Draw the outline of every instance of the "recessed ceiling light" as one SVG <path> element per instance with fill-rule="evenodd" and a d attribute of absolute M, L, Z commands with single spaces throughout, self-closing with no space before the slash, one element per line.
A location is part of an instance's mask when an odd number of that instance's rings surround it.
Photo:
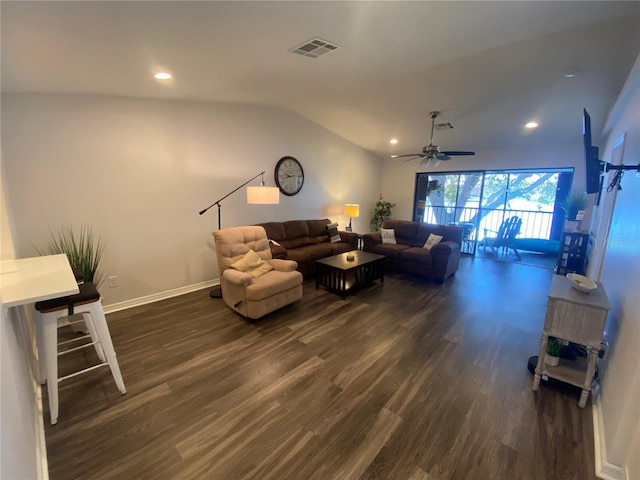
<path fill-rule="evenodd" d="M 579 69 L 577 68 L 568 68 L 564 73 L 565 78 L 572 78 L 576 77 L 579 72 Z"/>
<path fill-rule="evenodd" d="M 534 121 L 531 121 L 526 124 L 525 125 L 526 128 L 531 129 L 538 127 L 538 123 Z"/>
<path fill-rule="evenodd" d="M 390 155 L 390 158 L 396 158 L 399 156 L 397 155 Z"/>
<path fill-rule="evenodd" d="M 397 144 L 398 142 L 399 141 L 395 138 L 392 138 L 390 141 L 391 144 Z"/>
<path fill-rule="evenodd" d="M 154 75 L 155 78 L 159 80 L 164 80 L 171 79 L 172 77 L 172 75 L 168 73 L 164 72 L 159 72 Z"/>

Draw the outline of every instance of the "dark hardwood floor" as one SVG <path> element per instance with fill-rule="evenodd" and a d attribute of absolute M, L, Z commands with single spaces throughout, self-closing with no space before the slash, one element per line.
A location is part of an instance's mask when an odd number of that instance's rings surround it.
<path fill-rule="evenodd" d="M 120 395 L 107 369 L 101 369 L 60 384 L 60 421 L 52 428 L 45 417 L 50 479 L 353 479 L 537 479 L 595 479 L 591 408 L 579 409 L 575 390 L 543 385 L 538 393 L 531 390 L 532 378 L 527 369 L 528 356 L 537 354 L 551 270 L 466 256 L 455 276 L 444 285 L 389 271 L 382 286 L 378 283 L 344 299 L 315 286 L 313 278 L 304 282 L 304 299 L 256 322 L 248 322 L 202 291 L 108 315 L 111 332 L 128 393 Z M 61 369 L 66 371 L 87 360 L 84 353 L 62 359 Z"/>

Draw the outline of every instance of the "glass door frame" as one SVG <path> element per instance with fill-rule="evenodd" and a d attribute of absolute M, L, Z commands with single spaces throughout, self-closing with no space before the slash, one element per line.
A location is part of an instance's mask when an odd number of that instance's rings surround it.
<path fill-rule="evenodd" d="M 556 189 L 549 233 L 549 240 L 559 240 L 563 229 L 564 216 L 559 207 L 559 203 L 571 189 L 574 172 L 573 167 L 563 167 L 559 168 L 482 170 L 467 170 L 444 172 L 417 172 L 414 187 L 413 221 L 424 222 L 428 210 L 436 208 L 429 205 L 426 193 L 428 183 L 436 177 L 457 176 L 455 198 L 455 202 L 449 207 L 443 200 L 443 205 L 436 207 L 443 209 L 435 218 L 431 212 L 432 219 L 439 223 L 450 224 L 458 224 L 465 228 L 464 237 L 462 248 L 463 253 L 475 255 L 478 244 L 485 239 L 480 237 L 481 232 L 479 232 L 480 224 L 486 215 L 482 215 L 487 175 L 494 174 L 502 174 L 507 176 L 507 180 L 502 207 L 503 217 L 508 213 L 509 187 L 512 180 L 512 175 L 520 175 L 528 173 L 533 175 L 548 174 L 558 174 Z M 464 175 L 479 175 L 480 188 L 477 207 L 470 207 L 466 205 L 458 205 L 460 197 L 461 181 Z M 464 217 L 469 216 L 474 208 L 477 212 L 470 218 L 474 221 L 467 221 Z"/>

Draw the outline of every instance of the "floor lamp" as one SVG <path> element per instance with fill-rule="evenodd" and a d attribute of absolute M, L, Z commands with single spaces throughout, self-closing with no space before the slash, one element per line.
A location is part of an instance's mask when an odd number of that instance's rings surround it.
<path fill-rule="evenodd" d="M 279 204 L 279 189 L 276 187 L 266 187 L 264 181 L 264 170 L 247 181 L 231 191 L 215 202 L 208 207 L 200 211 L 198 215 L 202 215 L 214 206 L 218 206 L 218 230 L 221 230 L 221 202 L 228 197 L 260 176 L 262 177 L 260 186 L 253 186 L 247 187 L 247 203 L 252 204 Z M 222 296 L 220 285 L 216 285 L 211 291 L 209 295 L 213 298 L 221 298 Z"/>

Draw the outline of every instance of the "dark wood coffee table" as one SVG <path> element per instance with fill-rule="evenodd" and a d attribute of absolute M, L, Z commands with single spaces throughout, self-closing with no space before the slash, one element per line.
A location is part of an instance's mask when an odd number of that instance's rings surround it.
<path fill-rule="evenodd" d="M 347 293 L 368 284 L 372 283 L 378 278 L 382 284 L 384 281 L 384 256 L 358 250 L 355 250 L 322 259 L 316 261 L 316 289 L 319 289 L 321 285 L 339 294 L 344 298 Z M 347 256 L 353 256 L 354 260 L 347 260 Z"/>

